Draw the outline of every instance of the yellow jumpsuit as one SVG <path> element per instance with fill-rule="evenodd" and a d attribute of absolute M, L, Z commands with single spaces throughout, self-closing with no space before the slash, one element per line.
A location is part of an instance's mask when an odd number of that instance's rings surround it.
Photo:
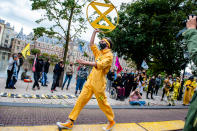
<path fill-rule="evenodd" d="M 174 89 L 173 94 L 173 100 L 177 100 L 177 98 L 179 94 L 179 89 L 181 86 L 180 82 L 176 81 L 178 82 L 174 82 L 173 85 Z"/>
<path fill-rule="evenodd" d="M 192 85 L 192 81 L 191 80 L 187 80 L 185 83 L 186 88 L 185 91 L 183 102 L 183 104 L 188 105 L 191 99 L 191 91 L 193 87 Z"/>
<path fill-rule="evenodd" d="M 107 98 L 105 94 L 106 82 L 106 75 L 111 67 L 113 60 L 113 54 L 112 54 L 110 49 L 99 50 L 96 45 L 92 45 L 91 48 L 95 57 L 96 63 L 97 63 L 97 67 L 95 68 L 94 66 L 89 76 L 88 77 L 87 81 L 84 86 L 81 93 L 80 94 L 72 111 L 69 116 L 69 119 L 76 120 L 79 114 L 82 109 L 88 102 L 92 97 L 93 93 L 94 94 L 97 100 L 98 104 L 100 108 L 104 113 L 109 121 L 113 121 L 114 119 L 114 114 L 111 107 L 110 106 L 107 101 Z"/>

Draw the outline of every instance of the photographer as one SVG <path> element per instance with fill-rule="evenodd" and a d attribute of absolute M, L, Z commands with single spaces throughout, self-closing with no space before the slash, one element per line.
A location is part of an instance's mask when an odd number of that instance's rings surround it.
<path fill-rule="evenodd" d="M 145 105 L 145 101 L 140 101 L 138 100 L 143 98 L 142 97 L 140 94 L 140 91 L 138 87 L 136 90 L 132 92 L 130 96 L 129 103 L 132 105 L 138 105 L 142 106 Z"/>
<path fill-rule="evenodd" d="M 195 16 L 189 16 L 189 20 L 188 20 L 186 25 L 187 27 L 187 31 L 184 32 L 184 34 L 187 44 L 189 53 L 190 53 L 191 58 L 196 65 L 197 65 L 197 32 L 196 28 L 197 24 L 196 19 L 197 17 Z M 189 109 L 185 123 L 184 131 L 189 131 L 196 130 L 197 128 L 197 113 L 196 115 L 197 109 L 197 92 L 196 92 L 193 97 L 191 101 L 191 105 L 190 105 Z"/>

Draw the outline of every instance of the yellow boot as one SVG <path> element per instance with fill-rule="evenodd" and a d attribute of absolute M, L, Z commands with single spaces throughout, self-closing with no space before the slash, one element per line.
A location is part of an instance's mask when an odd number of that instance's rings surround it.
<path fill-rule="evenodd" d="M 114 126 L 115 126 L 116 122 L 114 121 L 112 121 L 108 123 L 107 127 L 103 127 L 103 130 L 106 131 L 111 131 Z"/>
<path fill-rule="evenodd" d="M 56 123 L 59 128 L 64 129 L 72 129 L 72 128 L 74 124 L 75 123 L 70 120 L 66 120 L 68 121 L 64 123 L 58 122 Z"/>

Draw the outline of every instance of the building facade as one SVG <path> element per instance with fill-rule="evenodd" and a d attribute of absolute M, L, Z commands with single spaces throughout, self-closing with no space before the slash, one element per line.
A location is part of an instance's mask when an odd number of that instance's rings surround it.
<path fill-rule="evenodd" d="M 6 24 L 5 21 L 1 19 L 0 20 L 0 47 L 4 49 L 10 49 L 11 47 L 11 40 L 15 37 L 17 33 L 14 31 L 14 27 L 12 27 L 11 28 L 10 23 L 7 22 Z"/>

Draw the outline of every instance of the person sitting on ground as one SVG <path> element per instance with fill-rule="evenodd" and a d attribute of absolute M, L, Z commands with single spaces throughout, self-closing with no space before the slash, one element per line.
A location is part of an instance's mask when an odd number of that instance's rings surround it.
<path fill-rule="evenodd" d="M 21 78 L 21 80 L 27 79 L 31 79 L 31 77 L 27 75 L 27 69 L 25 69 L 23 73 L 22 71 Z"/>
<path fill-rule="evenodd" d="M 145 101 L 140 101 L 138 100 L 143 98 L 142 97 L 140 94 L 140 91 L 138 87 L 137 89 L 134 89 L 136 90 L 132 92 L 130 96 L 129 103 L 132 105 L 138 105 L 142 106 L 145 105 Z"/>

